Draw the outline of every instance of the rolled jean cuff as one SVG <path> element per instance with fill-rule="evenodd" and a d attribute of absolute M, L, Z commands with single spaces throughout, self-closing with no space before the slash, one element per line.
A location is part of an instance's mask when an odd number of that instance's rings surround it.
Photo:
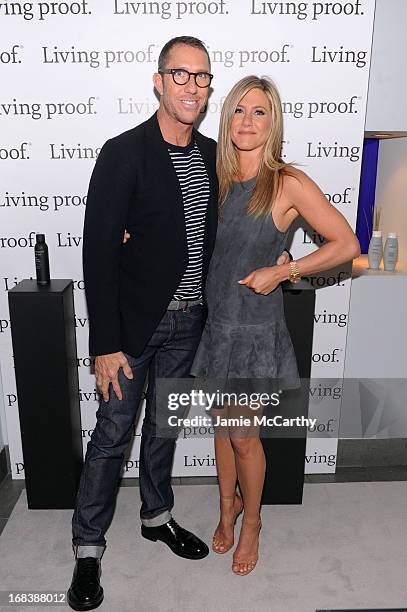
<path fill-rule="evenodd" d="M 157 527 L 162 525 L 166 523 L 171 520 L 172 516 L 170 512 L 168 510 L 163 513 L 155 517 L 149 519 L 143 518 L 141 518 L 141 521 L 144 526 L 149 527 Z"/>
<path fill-rule="evenodd" d="M 72 547 L 75 555 L 75 559 L 79 558 L 92 557 L 100 559 L 102 558 L 104 551 L 106 547 L 105 546 L 89 545 L 73 545 Z"/>

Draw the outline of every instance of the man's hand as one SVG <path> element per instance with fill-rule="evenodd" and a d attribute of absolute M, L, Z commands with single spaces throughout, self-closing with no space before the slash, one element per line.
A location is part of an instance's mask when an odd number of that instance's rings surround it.
<path fill-rule="evenodd" d="M 289 263 L 290 259 L 290 258 L 287 251 L 285 249 L 280 256 L 278 258 L 276 262 L 276 265 L 281 265 L 287 263 Z"/>
<path fill-rule="evenodd" d="M 123 244 L 124 244 L 129 240 L 131 236 L 125 228 L 124 233 L 123 240 Z"/>
<path fill-rule="evenodd" d="M 118 399 L 122 401 L 123 397 L 118 379 L 118 371 L 122 366 L 123 372 L 128 379 L 133 379 L 133 373 L 123 352 L 116 352 L 116 353 L 97 356 L 95 360 L 95 369 L 96 383 L 105 401 L 109 401 L 109 384 L 112 383 L 113 389 Z"/>

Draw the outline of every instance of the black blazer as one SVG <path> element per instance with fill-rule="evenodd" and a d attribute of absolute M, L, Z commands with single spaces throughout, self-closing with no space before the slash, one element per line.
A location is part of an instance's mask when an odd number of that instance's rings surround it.
<path fill-rule="evenodd" d="M 100 355 L 120 351 L 139 356 L 155 330 L 175 292 L 186 269 L 188 258 L 182 194 L 174 168 L 160 130 L 156 114 L 145 122 L 107 141 L 101 149 L 91 177 L 88 193 L 83 236 L 83 266 L 86 296 L 89 315 L 89 351 L 91 355 Z M 216 142 L 193 129 L 193 133 L 205 163 L 210 183 L 210 195 L 205 224 L 203 279 L 204 286 L 216 236 L 218 187 L 216 172 Z M 131 238 L 126 244 L 122 243 L 125 227 L 131 234 Z"/>

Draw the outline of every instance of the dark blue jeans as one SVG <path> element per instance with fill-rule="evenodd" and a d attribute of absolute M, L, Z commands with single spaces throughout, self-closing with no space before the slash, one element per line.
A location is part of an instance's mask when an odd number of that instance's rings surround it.
<path fill-rule="evenodd" d="M 142 354 L 136 358 L 126 354 L 134 377 L 130 381 L 119 368 L 119 381 L 124 399 L 118 400 L 110 384 L 108 403 L 102 399 L 96 414 L 97 422 L 88 445 L 72 520 L 73 536 L 73 546 L 76 556 L 102 556 L 106 544 L 105 535 L 113 516 L 118 484 L 125 451 L 132 437 L 134 424 L 148 372 L 148 387 L 146 397 L 146 406 L 142 429 L 139 468 L 139 480 L 142 503 L 140 513 L 143 524 L 156 527 L 170 520 L 174 499 L 171 483 L 171 473 L 176 440 L 172 438 L 160 438 L 156 436 L 156 378 L 182 378 L 188 376 L 200 338 L 204 321 L 204 306 L 196 305 L 185 310 L 167 311 Z"/>

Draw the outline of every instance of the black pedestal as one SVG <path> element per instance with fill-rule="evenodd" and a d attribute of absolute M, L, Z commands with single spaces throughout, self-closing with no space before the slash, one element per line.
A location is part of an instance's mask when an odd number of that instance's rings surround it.
<path fill-rule="evenodd" d="M 52 280 L 48 286 L 38 286 L 36 280 L 25 280 L 9 291 L 9 304 L 23 454 L 28 505 L 32 509 L 73 509 L 83 461 L 76 342 L 74 316 L 73 286 L 71 280 Z"/>
<path fill-rule="evenodd" d="M 282 395 L 278 413 L 289 417 L 302 416 L 307 416 L 309 396 L 308 387 L 311 369 L 315 300 L 315 290 L 309 282 L 303 279 L 295 285 L 289 282 L 282 283 L 286 323 L 294 346 L 300 377 L 304 379 L 301 391 L 285 391 Z M 261 437 L 266 459 L 266 473 L 262 499 L 262 504 L 302 504 L 306 442 L 306 427 L 302 429 L 295 428 L 295 437 L 282 437 L 278 430 L 274 437 Z M 285 436 L 290 432 L 284 431 Z"/>

